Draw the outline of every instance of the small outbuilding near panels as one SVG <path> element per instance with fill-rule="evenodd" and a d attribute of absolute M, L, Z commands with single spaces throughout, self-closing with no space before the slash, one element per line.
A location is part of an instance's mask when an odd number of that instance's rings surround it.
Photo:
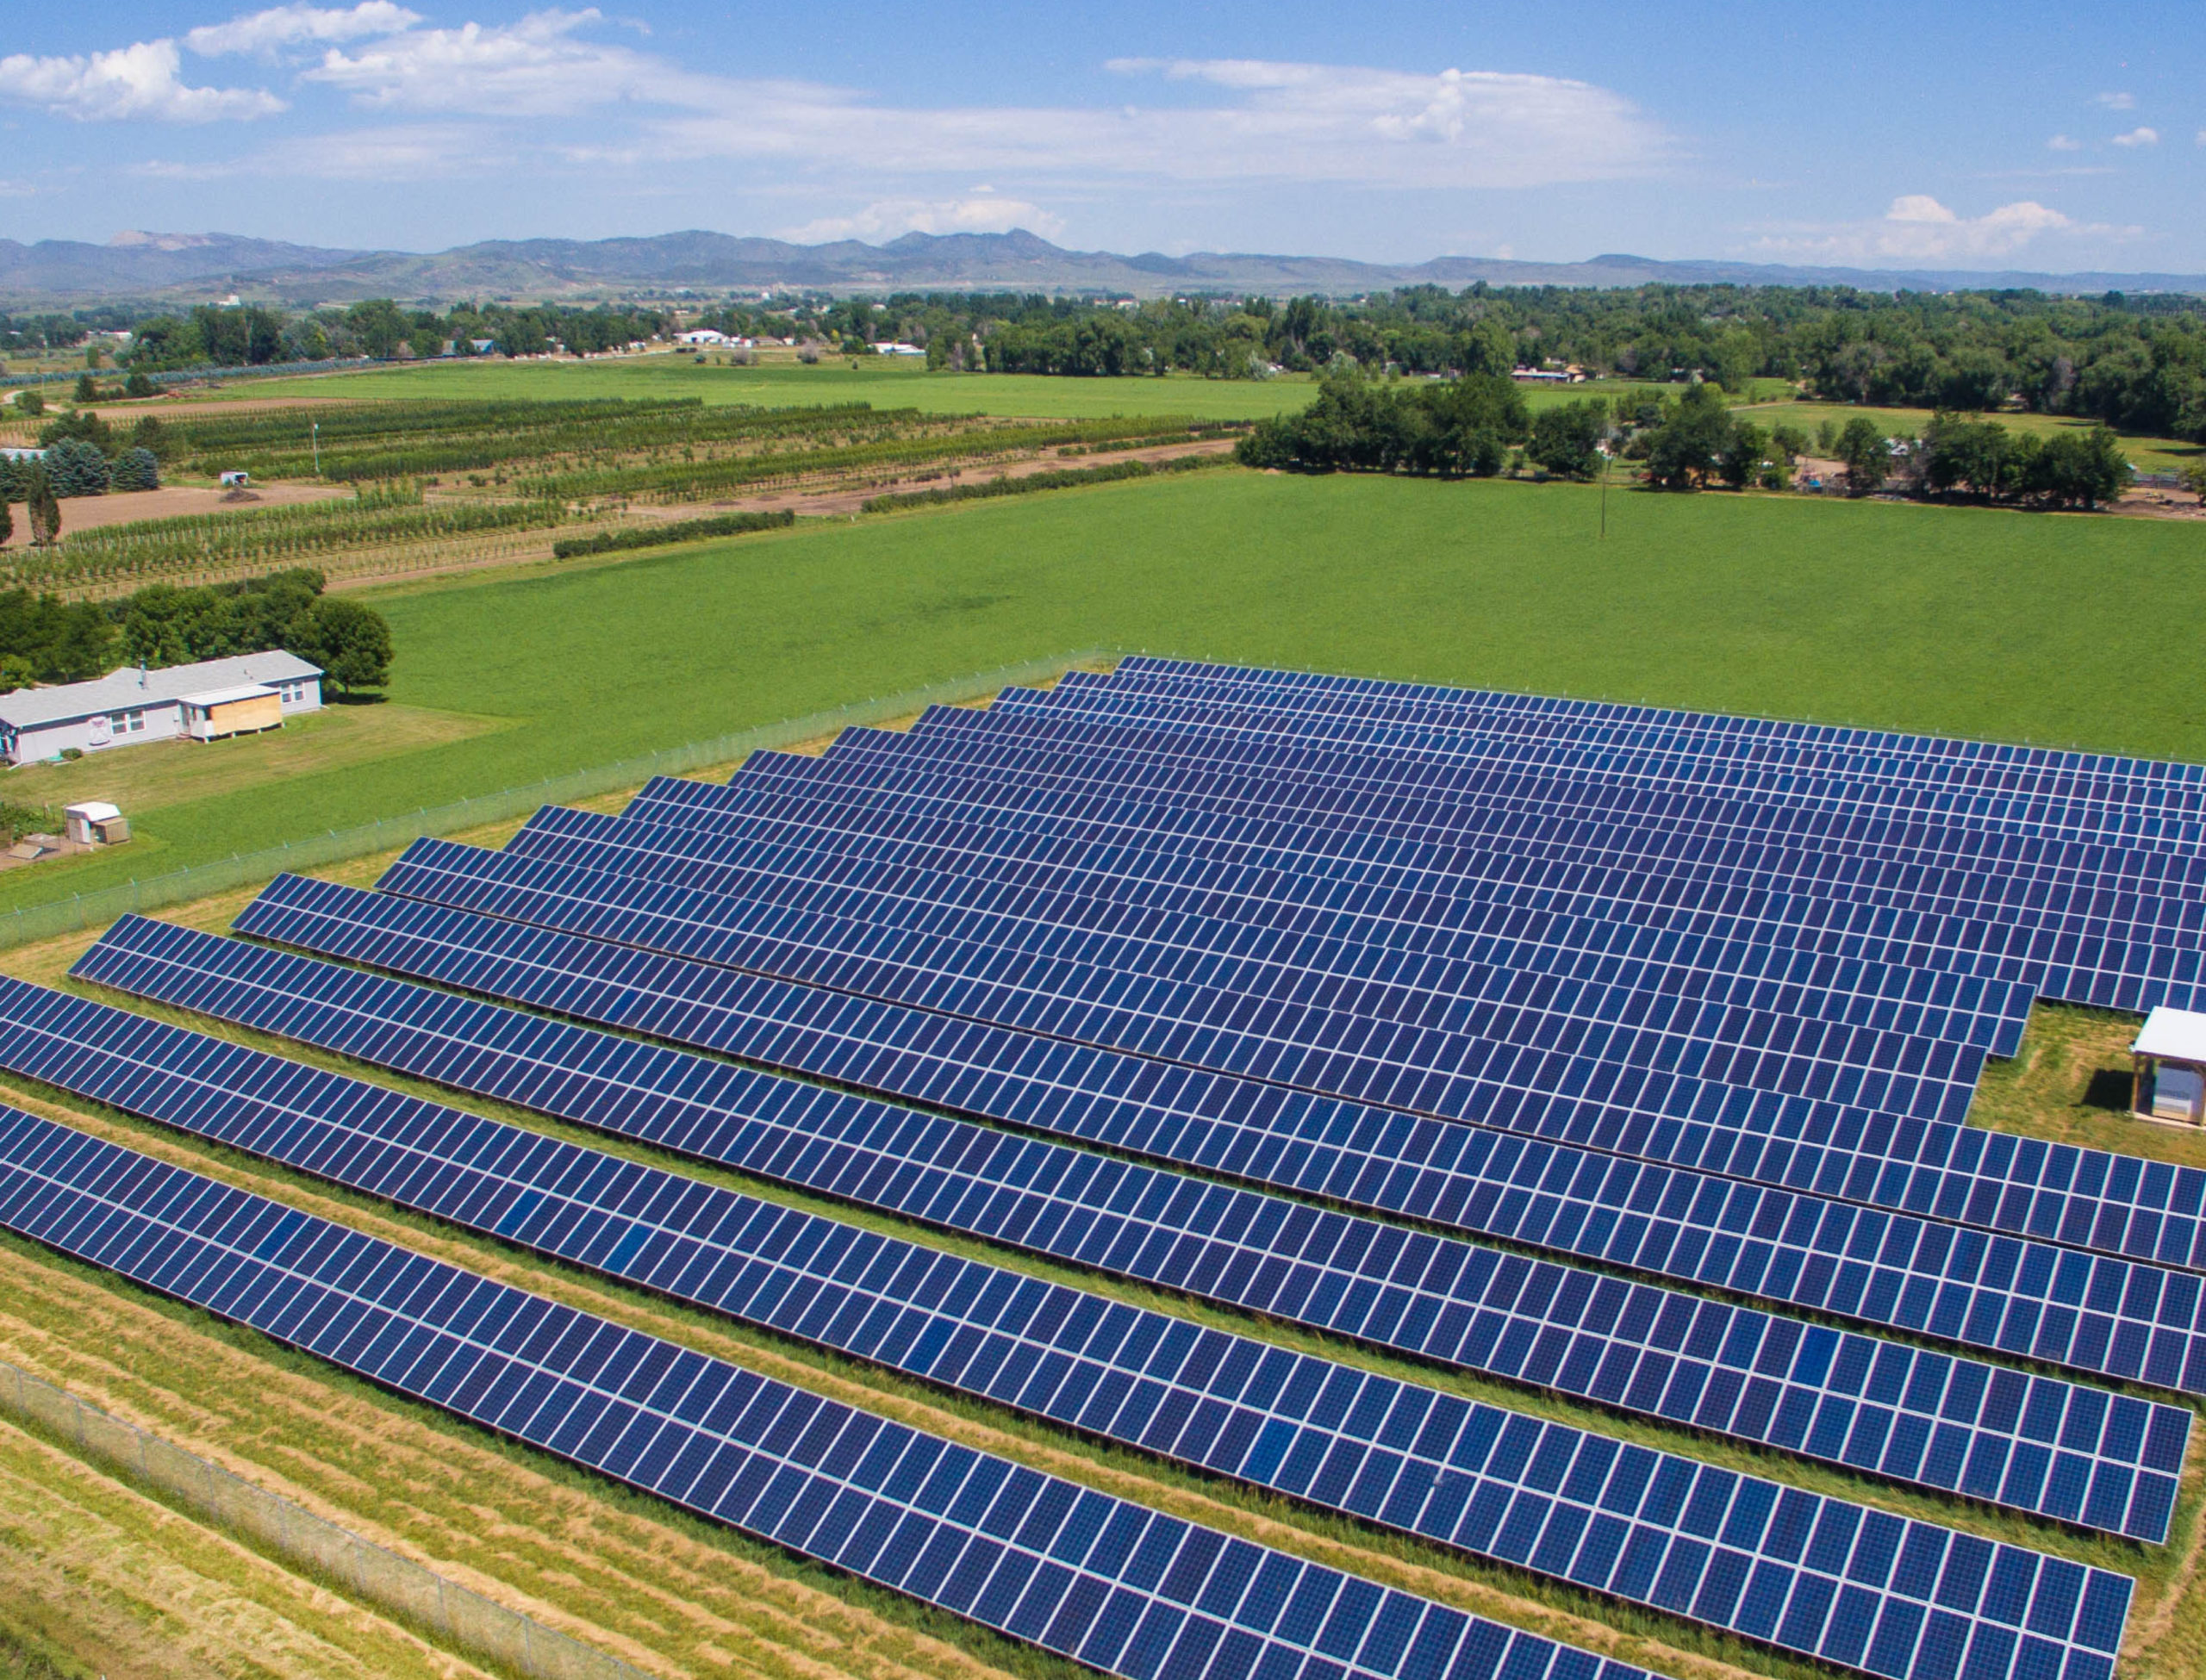
<path fill-rule="evenodd" d="M 2140 1117 L 2196 1125 L 2206 1123 L 2206 1014 L 2161 1006 L 2153 1009 L 2132 1048 L 2135 1066 L 2133 1111 Z"/>

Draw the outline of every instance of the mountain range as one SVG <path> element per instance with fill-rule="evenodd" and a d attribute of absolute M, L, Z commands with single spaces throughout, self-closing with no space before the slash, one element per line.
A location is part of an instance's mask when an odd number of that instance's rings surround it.
<path fill-rule="evenodd" d="M 1565 264 L 1448 256 L 1414 264 L 1374 264 L 1335 258 L 1204 252 L 1180 257 L 1067 250 L 1023 229 L 1003 233 L 908 234 L 878 246 L 851 240 L 811 246 L 695 230 L 643 238 L 486 241 L 431 253 L 322 248 L 233 235 L 126 233 L 106 243 L 0 240 L 0 300 L 18 307 L 128 299 L 192 303 L 229 295 L 294 306 L 382 296 L 437 303 L 461 298 L 531 300 L 786 289 L 840 291 L 997 289 L 1144 297 L 1194 291 L 1348 295 L 1430 283 L 1456 289 L 1472 283 L 1622 287 L 1645 284 L 1841 285 L 1888 291 L 2028 288 L 2057 293 L 2206 292 L 2206 276 L 1808 267 L 1713 261 L 1667 261 L 1615 253 Z"/>

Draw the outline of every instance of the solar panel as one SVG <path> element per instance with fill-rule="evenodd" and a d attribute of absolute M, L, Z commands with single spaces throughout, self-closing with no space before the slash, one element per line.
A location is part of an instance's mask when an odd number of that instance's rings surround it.
<path fill-rule="evenodd" d="M 0 980 L 5 1065 L 13 1071 L 736 1317 L 1346 1514 L 1761 1639 L 1772 1631 L 1736 1622 L 1736 1602 L 1701 1591 L 1716 1542 L 1732 1552 L 1739 1590 L 1753 1569 L 1779 1565 L 1796 1576 L 1792 1594 L 1833 1597 L 1850 1581 L 1863 1631 L 1883 1621 L 1897 1591 L 1921 1619 L 1935 1599 L 1929 1579 L 1967 1539 L 1940 1526 L 1898 1517 L 1224 1333 L 714 1186 L 23 982 Z M 2072 1614 L 2084 1570 L 2011 1547 L 2016 1570 Z M 1902 1554 L 1922 1560 L 1914 1590 L 1889 1584 Z M 2049 1620 L 2048 1606 L 2025 1596 L 2021 1619 Z M 1797 1649 L 1831 1656 L 1819 1627 Z M 1602 1561 L 1570 1573 L 1589 1545 Z"/>
<path fill-rule="evenodd" d="M 1838 752 L 1796 748 L 1722 731 L 1665 729 L 1589 730 L 1586 725 L 1416 701 L 1367 700 L 1296 702 L 1267 688 L 1195 683 L 1166 689 L 1137 681 L 1062 684 L 1050 694 L 1010 688 L 996 702 L 1000 712 L 1119 718 L 1226 728 L 1250 737 L 1357 742 L 1368 747 L 1549 765 L 1589 775 L 1625 775 L 1640 783 L 1751 791 L 1800 803 L 1831 800 L 1885 813 L 2152 844 L 2196 843 L 2197 786 L 2162 781 L 2147 791 L 2063 773 L 2047 776 L 1922 754 Z"/>
<path fill-rule="evenodd" d="M 764 1378 L 16 1111 L 0 1109 L 0 1225 L 251 1328 L 412 1397 L 821 1562 L 1128 1680 L 1437 1677 L 1443 1680 L 1639 1680 L 1642 1671 L 1150 1510 Z M 2128 1581 L 2092 1571 L 2074 1595 L 2057 1642 L 1985 1619 L 1979 1638 L 2007 1674 L 2021 1649 L 2061 1664 L 2061 1680 L 2106 1680 L 2127 1615 Z M 1947 1571 L 2006 1614 L 2000 1555 L 1952 1560 Z M 1919 1648 L 1960 1618 L 1937 1608 L 1918 1627 L 1877 1629 L 1879 1646 Z"/>
<path fill-rule="evenodd" d="M 1369 710 L 1478 721 L 1488 728 L 1530 731 L 1584 740 L 1605 747 L 1750 756 L 1760 761 L 1836 764 L 1862 773 L 2095 800 L 2148 812 L 2187 814 L 2201 809 L 2202 767 L 1973 741 L 1611 704 L 1216 666 L 1135 657 L 1122 662 L 1109 677 L 1069 671 L 1052 692 L 1062 698 L 1091 689 L 1176 696 L 1249 698 L 1292 711 L 1360 715 Z"/>
<path fill-rule="evenodd" d="M 2206 1392 L 2206 1344 L 2198 1335 L 2199 1279 L 2134 1264 L 1585 1152 L 1510 1135 L 1466 1129 L 1447 1168 L 1402 1165 L 1414 1142 L 1428 1154 L 1431 1123 L 1243 1086 L 1230 1093 L 1202 1074 L 1056 1043 L 1036 1059 L 1031 1042 L 989 1028 L 300 877 L 279 877 L 238 918 L 240 931 L 481 993 L 1019 1126 L 1123 1148 L 1164 1161 L 1483 1235 L 2081 1370 Z"/>
<path fill-rule="evenodd" d="M 1888 1117 L 1795 1102 L 1727 1128 L 1710 1122 L 1704 1107 L 1690 1111 L 1697 1124 L 1670 1129 L 1659 1154 L 1651 1138 L 1626 1151 L 1763 1182 L 1810 1185 L 1850 1200 L 1919 1212 L 1984 1229 L 2034 1235 L 2074 1246 L 2195 1268 L 2206 1265 L 2206 1226 L 2197 1218 L 2206 1194 L 2206 1172 L 2112 1154 L 2013 1140 L 1954 1124 L 1910 1124 Z M 516 836 L 508 851 L 549 863 L 589 861 L 641 880 L 672 879 L 699 887 L 713 878 L 687 867 L 687 860 L 749 856 L 757 834 L 696 835 L 554 807 L 541 812 Z M 1762 977 L 1752 1005 L 1795 999 L 1804 989 L 1791 974 Z M 1541 1128 L 1542 1135 L 1617 1148 L 1586 1118 L 1573 1129 Z M 1480 955 L 1501 968 L 1519 994 L 1526 988 L 1514 951 Z M 1725 1022 L 1735 1030 L 1773 1030 L 1769 1017 L 1733 1010 Z M 1774 1149 L 1722 1136 L 1723 1129 L 1774 1135 L 1792 1145 Z M 1613 970 L 1621 954 L 1597 947 L 1589 958 Z M 1896 1158 L 1924 1170 L 1891 1174 L 1881 1163 Z"/>
<path fill-rule="evenodd" d="M 1968 1477 L 2001 1502 L 2072 1521 L 2122 1507 L 2112 1527 L 2141 1540 L 2164 1540 L 2190 1413 L 1985 1366 L 1474 1248 L 1313 1210 L 932 1117 L 166 924 L 131 917 L 110 930 L 72 970 L 78 976 L 794 1185 L 1359 1339 L 1950 1490 Z M 1298 1299 L 1283 1298 L 1292 1268 L 1303 1275 Z"/>
<path fill-rule="evenodd" d="M 1566 856 L 1636 857 L 1648 843 L 1697 868 L 1732 865 L 1740 849 L 1772 880 L 1817 893 L 1853 892 L 1844 877 L 1904 883 L 1929 868 L 1961 880 L 1967 905 L 2050 995 L 2134 1007 L 2148 983 L 2155 1001 L 2178 1001 L 2199 981 L 2196 943 L 2168 943 L 2163 924 L 2189 936 L 2199 931 L 2195 895 L 2206 866 L 2179 856 L 2084 848 L 2027 837 L 1945 831 L 1927 852 L 1918 826 L 1771 812 L 1748 800 L 1721 805 L 1488 772 L 1455 791 L 1376 775 L 1365 756 L 1341 752 L 1294 775 L 1256 765 L 1232 743 L 1194 742 L 1184 732 L 1111 733 L 1100 726 L 992 720 L 989 714 L 945 708 L 907 736 L 851 731 L 814 774 L 832 781 L 856 768 L 874 774 L 884 760 L 925 768 L 937 786 L 956 768 L 987 767 L 991 775 L 1048 773 L 1092 787 L 1256 815 L 1291 809 L 1361 831 L 1441 841 L 1461 838 L 1470 820 L 1542 852 L 1566 835 Z M 2151 914 L 2109 918 L 2097 900 L 2075 899 L 2079 887 L 2124 895 L 2148 886 L 2155 895 Z M 2097 952 L 2097 944 L 2114 938 L 2172 953 L 2181 972 L 2153 970 L 2145 955 Z M 1801 847 L 1860 859 L 1844 870 L 1821 860 L 1804 876 L 1793 853 Z M 1901 907 L 1947 909 L 1935 896 Z"/>
<path fill-rule="evenodd" d="M 1370 1040 L 1452 1067 L 1451 1043 L 1570 1043 L 1577 1055 L 1624 1064 L 1676 1057 L 1704 1082 L 1777 1092 L 1805 1088 L 1860 1107 L 1929 1115 L 1965 1109 L 1986 1046 L 2011 1048 L 2028 1007 L 2021 988 L 1792 951 L 1769 943 L 1713 940 L 1684 957 L 1618 950 L 1624 926 L 1611 919 L 1548 916 L 1537 927 L 1510 907 L 1468 907 L 1441 925 L 1424 916 L 1329 915 L 1293 895 L 1272 902 L 1248 893 L 1237 872 L 1219 871 L 1194 895 L 1143 880 L 1115 846 L 1101 850 L 1100 867 L 1056 859 L 1020 862 L 931 843 L 925 857 L 893 856 L 806 820 L 749 824 L 739 839 L 585 813 L 545 812 L 500 856 L 601 870 L 758 904 L 807 902 L 838 887 L 852 892 L 832 910 L 883 927 L 923 923 L 936 941 L 961 936 L 966 918 L 1008 958 L 1038 924 L 1056 930 L 1050 956 L 1127 976 L 1112 987 L 1131 1006 L 1145 986 L 1165 992 L 1178 1019 L 1261 1006 L 1267 1039 L 1333 1045 Z M 994 936 L 977 918 L 997 914 L 1008 936 Z M 1411 1030 L 1433 1036 L 1426 1046 L 1400 1042 Z"/>
<path fill-rule="evenodd" d="M 1893 800 L 1947 815 L 2024 821 L 2041 831 L 2063 826 L 2111 837 L 2128 831 L 2165 841 L 2196 842 L 2180 825 L 2202 810 L 2199 781 L 2187 768 L 2130 762 L 2131 770 L 2018 762 L 1983 744 L 1935 743 L 1899 736 L 1848 744 L 1786 735 L 1784 726 L 1750 728 L 1751 720 L 1674 714 L 1667 720 L 1622 725 L 1553 709 L 1504 708 L 1436 697 L 1331 692 L 1320 696 L 1261 679 L 1242 681 L 1149 676 L 1133 670 L 1100 680 L 1075 674 L 1049 692 L 1007 689 L 1000 704 L 1011 708 L 1119 712 L 1144 715 L 1240 715 L 1244 726 L 1312 737 L 1390 727 L 1505 749 L 1521 759 L 1541 750 L 1570 754 L 1579 766 L 1692 775 L 1696 781 L 1752 785 L 1752 778 L 1781 773 L 1778 791 L 1845 787 L 1857 799 Z"/>
<path fill-rule="evenodd" d="M 2125 1236 L 2186 1261 L 2206 1243 L 2206 1229 L 2194 1204 L 2172 1210 L 2107 1207 L 2091 1196 L 2030 1193 L 1994 1175 L 1898 1171 L 1885 1159 L 1823 1146 L 1812 1151 L 1711 1123 L 1704 1105 L 1667 1117 L 1615 1113 L 1617 1088 L 1588 1090 L 1580 1068 L 1558 1056 L 1540 1061 L 1564 1086 L 1550 1101 L 1509 1108 L 1497 1092 L 1484 1121 L 1545 1136 L 1593 1136 L 1607 1151 L 1637 1159 L 1713 1160 L 1722 1175 L 1757 1184 L 1829 1185 L 1837 1198 L 1895 1212 L 1920 1210 L 1951 1224 L 2083 1237 L 2075 1248 L 2112 1248 Z M 595 873 L 500 865 L 495 855 L 425 840 L 384 877 L 389 889 L 457 908 L 486 911 L 516 920 L 900 1002 L 925 1003 L 963 1017 L 1000 1021 L 1006 1014 L 1070 1033 L 1077 1024 L 1062 1015 L 990 1007 L 996 987 L 981 979 L 963 986 L 917 963 L 898 964 L 894 948 L 857 940 L 823 949 L 833 930 L 782 925 L 754 937 L 720 925 L 710 906 L 654 889 L 634 893 Z M 1452 1160 L 1466 1149 L 1464 1132 L 1441 1128 L 1403 1136 L 1386 1159 L 1411 1167 Z M 1460 1105 L 1425 1097 L 1439 1079 L 1414 1061 L 1396 1071 L 1388 1091 L 1411 1115 Z M 1206 1036 L 1185 1045 L 1193 1063 L 1230 1073 L 1238 1058 L 1229 1053 L 1201 1054 Z M 2172 1185 L 2174 1168 L 2132 1161 L 2143 1184 Z M 1137 999 L 1113 997 L 1105 1011 L 1114 1021 L 1140 1019 Z M 1026 1047 L 1026 1057 L 1068 1053 L 1062 1043 Z M 1575 1126 L 1554 1123 L 1556 1115 L 1597 1115 Z M 1966 1147 L 1957 1129 L 1947 1148 Z M 1149 1037 L 1168 1042 L 1168 1028 Z"/>

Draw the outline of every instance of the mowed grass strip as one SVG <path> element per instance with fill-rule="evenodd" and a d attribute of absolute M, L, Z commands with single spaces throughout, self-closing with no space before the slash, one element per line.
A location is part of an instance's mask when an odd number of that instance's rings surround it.
<path fill-rule="evenodd" d="M 1608 491 L 1605 539 L 1598 487 L 1274 476 L 1234 470 L 977 503 L 875 521 L 832 522 L 546 576 L 470 574 L 434 587 L 364 592 L 393 624 L 396 702 L 508 722 L 498 732 L 171 806 L 142 828 L 165 843 L 165 870 L 1025 660 L 1096 646 L 2196 759 L 2206 758 L 2206 688 L 2180 650 L 2206 638 L 2206 525 L 1785 497 Z M 59 876 L 27 869 L 0 879 L 0 909 L 129 880 L 146 866 L 126 848 Z"/>
<path fill-rule="evenodd" d="M 252 1550 L 227 1534 L 75 1456 L 65 1445 L 0 1420 L 0 1643 L 109 1680 L 486 1680 L 493 1673 L 434 1646 L 321 1583 Z M 39 1671 L 10 1666 L 0 1657 L 0 1674 Z"/>

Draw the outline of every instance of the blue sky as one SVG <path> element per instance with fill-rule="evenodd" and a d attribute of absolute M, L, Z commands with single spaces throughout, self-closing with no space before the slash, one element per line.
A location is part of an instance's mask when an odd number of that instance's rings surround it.
<path fill-rule="evenodd" d="M 1025 227 L 1078 248 L 1272 251 L 1410 261 L 1443 253 L 1572 260 L 1605 252 L 1857 265 L 2206 271 L 2206 5 L 2148 3 L 2109 10 L 2021 1 L 1819 8 L 1743 3 L 1320 6 L 1306 0 L 1141 0 L 1141 3 L 711 7 L 646 0 L 544 10 L 490 0 L 381 0 L 238 10 L 212 0 L 13 7 L 0 63 L 0 236 L 105 240 L 123 229 L 233 232 L 325 245 L 430 250 L 484 237 L 643 235 L 690 227 L 808 240 Z"/>

